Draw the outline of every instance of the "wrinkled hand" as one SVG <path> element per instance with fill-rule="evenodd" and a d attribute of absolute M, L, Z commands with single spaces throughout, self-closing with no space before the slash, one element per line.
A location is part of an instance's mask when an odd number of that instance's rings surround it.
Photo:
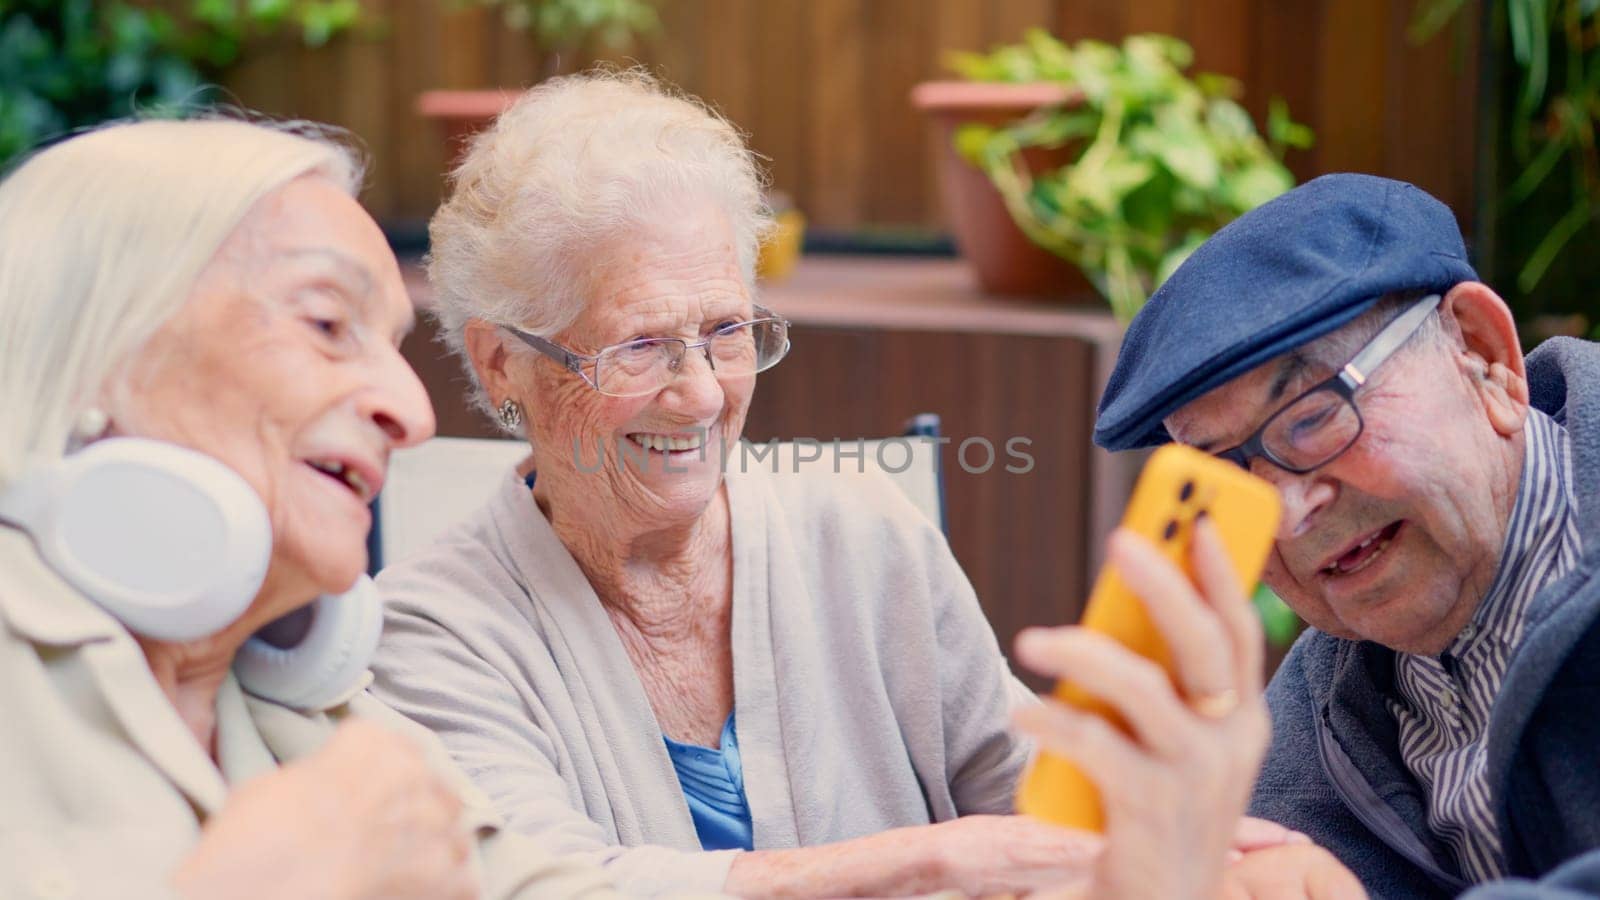
<path fill-rule="evenodd" d="M 1239 820 L 1235 827 L 1230 846 L 1229 861 L 1236 862 L 1248 853 L 1285 845 L 1308 845 L 1312 843 L 1309 836 L 1269 820 L 1245 816 Z"/>
<path fill-rule="evenodd" d="M 1309 845 L 1278 847 L 1251 852 L 1229 867 L 1225 874 L 1221 900 L 1365 900 L 1367 895 L 1358 879 L 1325 849 Z"/>
<path fill-rule="evenodd" d="M 1140 596 L 1173 655 L 1176 677 L 1104 636 L 1076 627 L 1028 630 L 1019 636 L 1016 648 L 1019 661 L 1044 675 L 1068 680 L 1117 711 L 1130 729 L 1125 734 L 1103 718 L 1051 700 L 1016 712 L 1017 725 L 1037 739 L 1042 748 L 1072 759 L 1101 792 L 1106 821 L 1105 848 L 1095 866 L 1088 896 L 1172 900 L 1217 896 L 1230 845 L 1265 750 L 1270 727 L 1262 694 L 1262 634 L 1248 597 L 1231 570 L 1220 538 L 1209 521 L 1198 521 L 1191 556 L 1199 590 L 1149 542 L 1123 529 L 1113 535 L 1108 555 L 1127 585 Z"/>
<path fill-rule="evenodd" d="M 933 868 L 922 890 L 956 890 L 968 896 L 1022 894 L 1045 887 L 1085 882 L 1103 845 L 1098 835 L 1063 828 L 1022 816 L 972 815 L 921 828 L 904 829 L 905 834 L 927 842 L 926 851 Z"/>
<path fill-rule="evenodd" d="M 343 724 L 323 748 L 304 759 L 244 783 L 230 795 L 225 807 L 206 824 L 194 851 L 182 863 L 172 879 L 180 895 L 193 900 L 214 897 L 288 897 L 336 900 L 471 899 L 478 891 L 471 863 L 471 837 L 461 823 L 461 800 L 428 766 L 419 748 L 411 740 L 379 726 L 357 720 Z"/>

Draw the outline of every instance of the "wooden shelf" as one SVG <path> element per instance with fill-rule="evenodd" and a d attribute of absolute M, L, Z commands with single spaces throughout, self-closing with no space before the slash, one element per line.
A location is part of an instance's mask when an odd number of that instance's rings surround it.
<path fill-rule="evenodd" d="M 949 331 L 1079 338 L 1096 342 L 1120 342 L 1121 329 L 1100 297 L 1092 294 L 1068 299 L 1013 297 L 982 294 L 965 262 L 957 259 L 906 257 L 804 256 L 788 279 L 760 286 L 761 301 L 797 324 L 854 327 L 890 327 L 929 331 Z"/>

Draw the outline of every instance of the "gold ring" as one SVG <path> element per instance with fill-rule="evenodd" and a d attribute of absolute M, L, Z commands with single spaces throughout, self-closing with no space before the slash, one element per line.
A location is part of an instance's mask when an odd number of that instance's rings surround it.
<path fill-rule="evenodd" d="M 1239 707 L 1239 697 L 1237 691 L 1231 687 L 1223 690 L 1195 698 L 1191 702 L 1191 708 L 1201 716 L 1212 719 L 1221 719 L 1227 717 Z"/>

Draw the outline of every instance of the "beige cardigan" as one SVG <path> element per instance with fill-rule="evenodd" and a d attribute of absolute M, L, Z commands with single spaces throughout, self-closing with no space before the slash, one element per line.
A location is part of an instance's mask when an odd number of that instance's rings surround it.
<path fill-rule="evenodd" d="M 733 556 L 732 644 L 738 737 L 756 849 L 811 846 L 973 813 L 1007 813 L 1029 748 L 1009 730 L 1009 706 L 1034 696 L 1013 678 L 975 596 L 942 535 L 882 473 L 771 473 L 759 464 L 727 473 Z M 495 801 L 511 825 L 554 849 L 585 854 L 605 864 L 626 890 L 721 889 L 736 851 L 701 852 L 691 817 L 644 689 L 598 598 L 515 472 L 508 470 L 489 505 L 420 554 L 383 571 L 377 581 L 388 605 L 383 643 L 373 667 L 377 696 L 436 732 L 460 764 Z"/>
<path fill-rule="evenodd" d="M 457 771 L 432 736 L 363 694 L 326 713 L 307 715 L 245 695 L 231 675 L 224 683 L 217 704 L 218 767 L 201 748 L 154 679 L 136 642 L 117 622 L 46 569 L 23 532 L 0 525 L 0 898 L 147 898 L 172 896 L 166 879 L 196 841 L 206 819 L 224 805 L 229 786 L 316 750 L 346 716 L 372 717 L 415 736 L 463 795 L 468 820 L 478 827 L 477 860 L 485 898 L 588 898 L 614 895 L 603 870 L 571 858 L 557 859 L 520 836 L 502 830 L 487 800 Z"/>

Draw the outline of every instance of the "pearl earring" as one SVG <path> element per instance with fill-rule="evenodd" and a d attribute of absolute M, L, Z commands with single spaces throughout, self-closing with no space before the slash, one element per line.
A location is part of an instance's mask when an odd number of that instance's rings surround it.
<path fill-rule="evenodd" d="M 72 432 L 72 440 L 78 444 L 86 444 L 94 441 L 104 436 L 109 428 L 109 416 L 105 411 L 97 407 L 91 407 L 81 411 L 74 421 Z"/>

